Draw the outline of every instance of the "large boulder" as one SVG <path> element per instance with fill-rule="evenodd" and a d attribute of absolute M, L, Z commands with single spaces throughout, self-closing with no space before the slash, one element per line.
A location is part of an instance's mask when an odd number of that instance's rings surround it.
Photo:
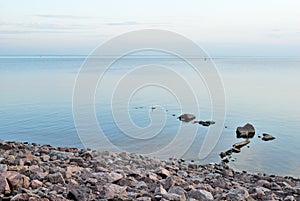
<path fill-rule="evenodd" d="M 181 115 L 177 118 L 181 121 L 185 122 L 189 122 L 195 119 L 196 118 L 195 115 L 191 114 L 183 114 Z"/>
<path fill-rule="evenodd" d="M 236 131 L 236 134 L 237 138 L 244 138 L 248 139 L 249 138 L 253 138 L 255 134 L 255 129 L 253 125 L 248 123 L 242 127 L 238 127 Z"/>

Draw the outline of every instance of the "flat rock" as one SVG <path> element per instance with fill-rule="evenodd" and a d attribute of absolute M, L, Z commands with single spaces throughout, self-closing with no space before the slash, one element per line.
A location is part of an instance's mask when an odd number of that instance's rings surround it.
<path fill-rule="evenodd" d="M 239 149 L 245 146 L 251 142 L 247 140 L 245 141 L 239 142 L 234 144 L 233 147 L 237 149 Z"/>

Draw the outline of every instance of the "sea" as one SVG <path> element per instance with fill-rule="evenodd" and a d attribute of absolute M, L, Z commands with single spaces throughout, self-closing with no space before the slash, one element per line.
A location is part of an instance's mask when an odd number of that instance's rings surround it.
<path fill-rule="evenodd" d="M 4 141 L 18 141 L 68 147 L 89 148 L 103 150 L 112 150 L 149 155 L 163 159 L 174 157 L 183 158 L 188 162 L 201 163 L 217 163 L 221 161 L 220 152 L 230 149 L 234 143 L 244 141 L 236 138 L 236 127 L 251 123 L 257 132 L 248 145 L 242 148 L 240 153 L 232 154 L 228 164 L 236 170 L 242 171 L 300 177 L 300 57 L 237 57 L 191 58 L 187 60 L 200 59 L 202 63 L 208 62 L 212 70 L 213 77 L 190 65 L 186 60 L 160 55 L 132 55 L 115 61 L 104 68 L 107 58 L 99 58 L 94 61 L 84 55 L 65 55 L 19 56 L 0 56 L 0 139 Z M 182 122 L 177 118 L 184 113 L 193 114 L 196 118 L 190 122 Z M 274 136 L 275 140 L 265 142 L 261 139 L 263 132 Z M 194 121 L 215 121 L 216 123 L 206 128 Z M 210 152 L 204 157 L 198 157 L 203 147 Z M 220 86 L 215 88 L 211 83 L 216 83 Z M 88 62 L 92 67 L 86 68 Z M 205 141 L 208 137 L 211 141 Z"/>

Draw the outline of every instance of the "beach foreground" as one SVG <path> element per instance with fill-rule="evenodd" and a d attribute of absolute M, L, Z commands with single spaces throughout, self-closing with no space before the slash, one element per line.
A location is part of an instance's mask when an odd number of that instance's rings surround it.
<path fill-rule="evenodd" d="M 103 152 L 83 149 L 55 147 L 48 145 L 43 145 L 14 142 L 0 142 L 0 200 L 51 200 L 55 201 L 72 200 L 195 200 L 300 200 L 300 179 L 289 177 L 261 174 L 251 174 L 244 172 L 238 172 L 231 169 L 225 164 L 216 164 L 200 165 L 173 158 L 167 161 L 163 161 L 140 155 L 121 153 Z"/>

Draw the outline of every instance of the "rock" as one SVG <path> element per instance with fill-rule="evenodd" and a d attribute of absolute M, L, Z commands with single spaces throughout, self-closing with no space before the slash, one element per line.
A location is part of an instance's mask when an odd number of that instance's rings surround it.
<path fill-rule="evenodd" d="M 239 149 L 245 146 L 251 142 L 247 140 L 245 141 L 239 142 L 234 144 L 233 147 L 237 149 Z"/>
<path fill-rule="evenodd" d="M 16 190 L 20 188 L 28 188 L 30 185 L 30 179 L 28 177 L 21 174 L 17 172 L 13 171 L 8 171 L 1 174 L 6 178 L 10 185 L 13 189 L 10 190 Z"/>
<path fill-rule="evenodd" d="M 192 189 L 192 190 L 188 192 L 188 196 L 191 198 L 193 198 L 197 200 L 208 201 L 212 200 L 214 199 L 213 195 L 209 192 L 205 190 L 200 190 Z"/>
<path fill-rule="evenodd" d="M 248 139 L 249 138 L 253 138 L 255 134 L 255 129 L 253 125 L 248 123 L 242 127 L 238 127 L 236 130 L 237 138 L 244 138 Z"/>
<path fill-rule="evenodd" d="M 151 197 L 140 197 L 134 200 L 138 201 L 151 201 L 152 200 Z"/>
<path fill-rule="evenodd" d="M 30 186 L 31 184 L 32 189 L 36 189 L 43 186 L 43 182 L 42 182 L 38 180 L 32 180 Z"/>
<path fill-rule="evenodd" d="M 291 195 L 290 196 L 286 196 L 284 199 L 284 201 L 296 201 L 295 197 Z"/>
<path fill-rule="evenodd" d="M 8 183 L 5 177 L 1 175 L 0 176 L 0 195 L 3 194 L 10 194 L 11 191 Z"/>
<path fill-rule="evenodd" d="M 179 195 L 185 198 L 186 198 L 186 192 L 182 187 L 178 186 L 172 186 L 168 191 L 168 193 L 171 193 Z"/>
<path fill-rule="evenodd" d="M 50 160 L 50 156 L 48 155 L 43 155 L 42 158 L 43 163 L 44 162 L 48 162 Z"/>
<path fill-rule="evenodd" d="M 77 187 L 79 188 L 74 188 L 69 191 L 66 198 L 71 199 L 75 201 L 85 201 L 89 200 L 89 198 L 90 190 L 88 188 L 84 187 Z"/>
<path fill-rule="evenodd" d="M 222 152 L 219 154 L 221 158 L 222 158 L 226 157 L 226 153 L 224 152 Z"/>
<path fill-rule="evenodd" d="M 234 200 L 238 201 L 241 200 L 245 200 L 249 197 L 249 193 L 248 192 L 245 188 L 240 187 L 238 188 L 234 188 L 230 189 L 230 190 L 226 196 L 226 199 L 229 200 L 236 201 Z"/>
<path fill-rule="evenodd" d="M 5 164 L 0 164 L 0 173 L 7 171 L 7 165 Z"/>
<path fill-rule="evenodd" d="M 166 169 L 162 167 L 158 168 L 158 170 L 156 172 L 156 174 L 161 176 L 163 178 L 169 177 L 170 176 L 170 172 Z"/>
<path fill-rule="evenodd" d="M 137 182 L 135 188 L 139 190 L 143 189 L 147 189 L 148 188 L 147 184 L 143 181 L 139 181 L 141 182 Z"/>
<path fill-rule="evenodd" d="M 237 148 L 236 146 L 231 149 L 232 153 L 240 153 L 241 149 L 240 151 L 240 148 Z"/>
<path fill-rule="evenodd" d="M 264 133 L 262 134 L 263 136 L 261 139 L 265 141 L 268 141 L 273 140 L 276 138 L 270 134 Z"/>
<path fill-rule="evenodd" d="M 84 162 L 83 158 L 77 157 L 72 157 L 74 158 L 70 158 L 70 162 L 73 162 L 80 166 L 81 166 L 85 163 Z"/>
<path fill-rule="evenodd" d="M 167 200 L 174 201 L 185 201 L 186 199 L 186 197 L 184 196 L 185 195 L 181 196 L 177 194 L 171 193 L 165 193 L 167 194 L 163 194 L 162 197 Z"/>
<path fill-rule="evenodd" d="M 124 187 L 114 184 L 109 184 L 104 187 L 104 198 L 107 199 L 112 199 L 116 198 L 115 199 L 119 197 L 119 198 L 126 197 L 127 195 L 126 188 L 128 187 Z"/>
<path fill-rule="evenodd" d="M 159 185 L 155 190 L 155 195 L 160 195 L 167 194 L 167 192 L 162 185 Z"/>
<path fill-rule="evenodd" d="M 112 172 L 108 174 L 107 174 L 106 178 L 108 183 L 113 183 L 117 181 L 122 179 L 123 177 L 124 176 L 118 173 Z"/>
<path fill-rule="evenodd" d="M 189 122 L 195 119 L 196 118 L 195 115 L 191 114 L 183 114 L 181 115 L 177 118 L 181 121 L 185 122 Z"/>
<path fill-rule="evenodd" d="M 61 173 L 59 171 L 58 173 L 50 174 L 48 175 L 48 179 L 51 183 L 56 184 L 60 183 L 63 184 L 65 183 L 65 181 Z"/>
<path fill-rule="evenodd" d="M 45 201 L 47 200 L 43 199 L 36 195 L 24 193 L 20 194 L 18 194 L 11 198 L 11 201 Z"/>
<path fill-rule="evenodd" d="M 78 166 L 68 166 L 66 172 L 66 177 L 67 179 L 71 178 L 73 173 L 76 172 L 82 172 L 83 170 L 83 168 Z"/>
<path fill-rule="evenodd" d="M 215 124 L 215 122 L 213 121 L 199 121 L 198 123 L 202 125 L 203 126 L 209 126 L 213 124 Z"/>

